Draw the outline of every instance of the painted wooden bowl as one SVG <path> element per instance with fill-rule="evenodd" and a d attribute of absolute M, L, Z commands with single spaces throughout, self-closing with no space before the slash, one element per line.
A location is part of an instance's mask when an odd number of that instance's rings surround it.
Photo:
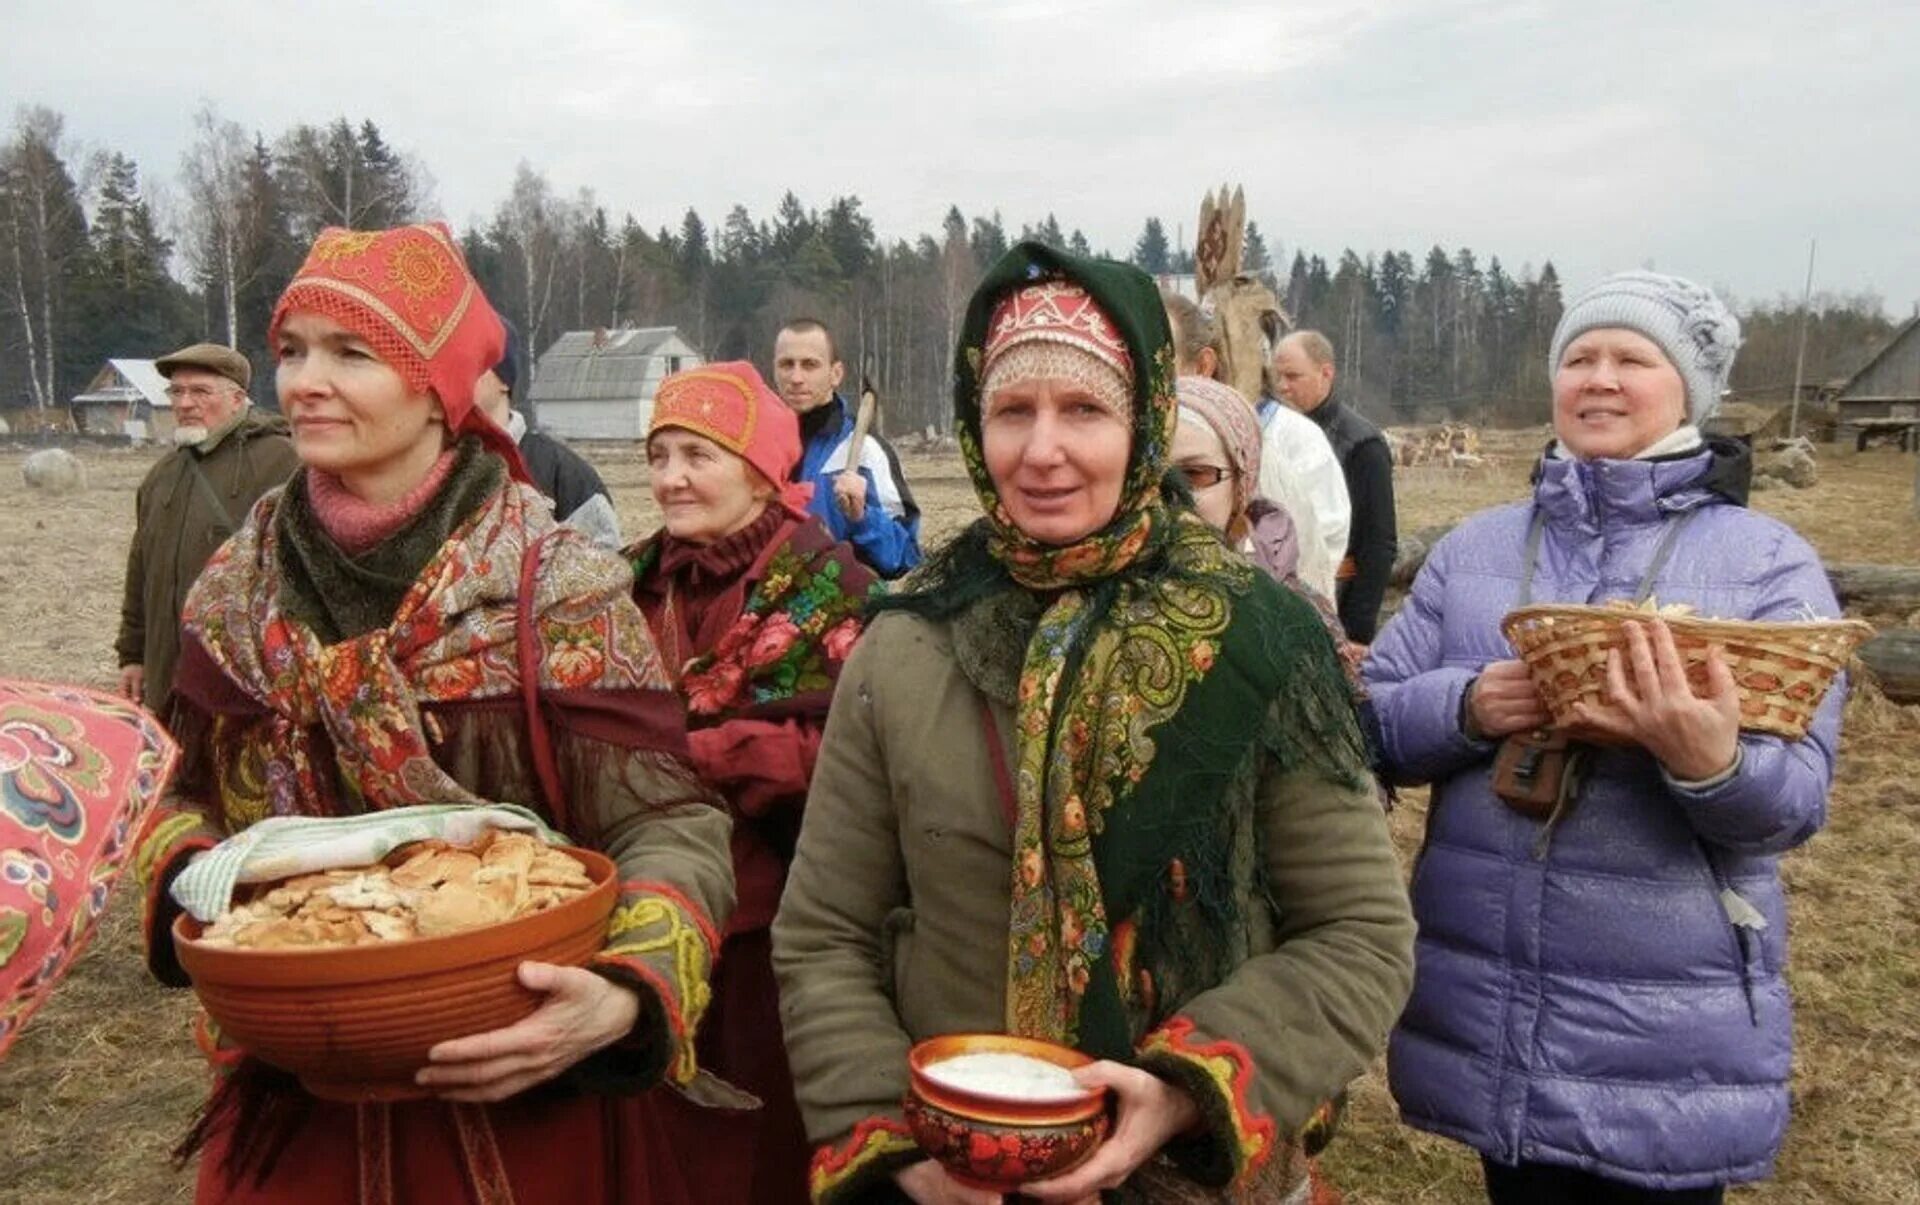
<path fill-rule="evenodd" d="M 617 892 L 617 872 L 608 857 L 590 850 L 570 849 L 595 884 L 592 889 L 541 912 L 447 936 L 325 949 L 252 949 L 204 945 L 195 940 L 205 927 L 189 915 L 178 917 L 173 928 L 178 956 L 201 1002 L 224 1037 L 266 1063 L 295 1074 L 314 1096 L 342 1101 L 400 1100 L 428 1096 L 413 1080 L 434 1044 L 511 1025 L 532 1013 L 545 997 L 519 985 L 516 968 L 523 960 L 582 966 L 602 947 Z"/>
<path fill-rule="evenodd" d="M 1077 1050 L 1044 1041 L 994 1034 L 958 1034 L 926 1039 L 909 1051 L 910 1088 L 905 1103 L 906 1120 L 917 1143 L 959 1183 L 988 1191 L 1013 1192 L 1024 1184 L 1061 1175 L 1088 1159 L 1108 1135 L 1108 1089 L 1078 1089 L 1040 1095 L 1002 1093 L 978 1086 L 966 1087 L 932 1069 L 962 1056 L 984 1054 L 1025 1056 L 1069 1071 L 1095 1061 Z"/>

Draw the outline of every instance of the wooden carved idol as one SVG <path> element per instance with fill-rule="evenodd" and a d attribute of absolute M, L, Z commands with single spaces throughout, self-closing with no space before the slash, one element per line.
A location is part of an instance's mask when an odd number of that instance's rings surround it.
<path fill-rule="evenodd" d="M 1196 284 L 1201 309 L 1211 314 L 1218 336 L 1220 356 L 1219 378 L 1253 402 L 1265 393 L 1263 379 L 1270 346 L 1292 328 L 1292 322 L 1272 290 L 1260 280 L 1242 272 L 1245 204 L 1242 188 L 1222 186 L 1217 193 L 1203 197 L 1195 252 Z"/>

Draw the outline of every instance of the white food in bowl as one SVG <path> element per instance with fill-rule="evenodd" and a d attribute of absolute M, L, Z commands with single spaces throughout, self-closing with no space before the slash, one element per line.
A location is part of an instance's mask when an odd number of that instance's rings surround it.
<path fill-rule="evenodd" d="M 926 1066 L 922 1072 L 929 1080 L 952 1090 L 1001 1099 L 1034 1102 L 1057 1102 L 1078 1099 L 1089 1095 L 1090 1090 L 1080 1085 L 1066 1068 L 1028 1055 L 1002 1052 L 966 1053 Z"/>

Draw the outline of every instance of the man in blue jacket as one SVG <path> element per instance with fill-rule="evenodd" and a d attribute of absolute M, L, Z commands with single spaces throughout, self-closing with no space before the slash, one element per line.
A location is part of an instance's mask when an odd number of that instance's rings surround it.
<path fill-rule="evenodd" d="M 835 539 L 849 542 L 859 558 L 883 578 L 898 578 L 920 562 L 919 514 L 894 451 L 875 431 L 868 431 L 859 455 L 860 486 L 843 477 L 854 427 L 854 408 L 838 390 L 846 372 L 829 329 L 818 320 L 803 318 L 788 322 L 777 334 L 774 350 L 774 382 L 783 399 L 799 415 L 805 450 L 792 480 L 815 485 L 809 510 L 821 519 Z"/>

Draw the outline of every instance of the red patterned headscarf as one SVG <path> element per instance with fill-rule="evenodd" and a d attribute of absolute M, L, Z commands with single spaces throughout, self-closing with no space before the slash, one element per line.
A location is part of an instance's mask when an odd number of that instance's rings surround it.
<path fill-rule="evenodd" d="M 417 393 L 431 392 L 440 400 L 450 433 L 474 433 L 505 460 L 516 479 L 529 480 L 513 439 L 475 407 L 474 388 L 479 376 L 499 361 L 505 346 L 505 328 L 476 283 L 447 225 L 433 222 L 376 231 L 357 231 L 334 227 L 324 229 L 276 305 L 267 334 L 272 343 L 289 312 L 302 311 L 318 313 L 360 336 Z"/>
<path fill-rule="evenodd" d="M 712 364 L 670 375 L 661 382 L 655 397 L 648 436 L 664 428 L 680 428 L 702 436 L 747 462 L 776 488 L 780 502 L 796 516 L 805 516 L 813 485 L 788 481 L 803 454 L 797 417 L 766 385 L 751 363 L 739 361 Z"/>

